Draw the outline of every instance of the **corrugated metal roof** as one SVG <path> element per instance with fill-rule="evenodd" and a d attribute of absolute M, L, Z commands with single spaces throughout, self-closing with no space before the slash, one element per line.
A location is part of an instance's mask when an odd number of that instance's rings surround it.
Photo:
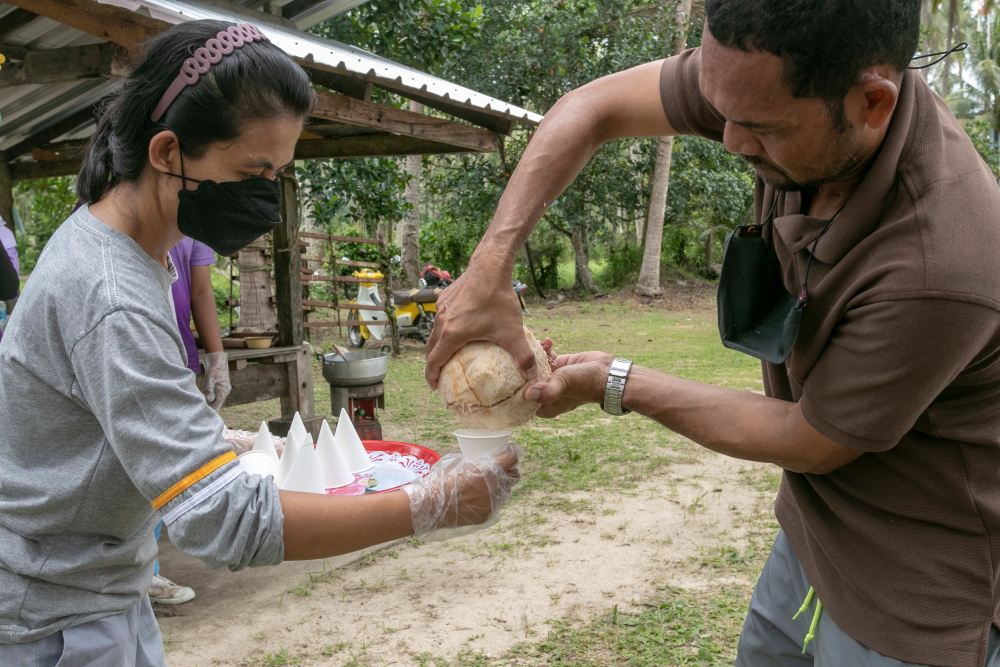
<path fill-rule="evenodd" d="M 426 97 L 456 102 L 532 124 L 540 122 L 541 116 L 354 47 L 270 22 L 254 21 L 271 41 L 293 56 L 361 76 L 377 85 L 381 81 L 404 87 Z M 86 80 L 67 84 L 14 86 L 3 88 L 0 98 L 0 150 L 4 150 L 38 132 L 99 101 L 115 83 L 108 80 Z M 238 22 L 249 20 L 243 14 L 220 7 L 183 0 L 105 0 L 105 4 L 112 4 L 172 23 L 201 19 L 215 19 Z M 5 44 L 33 49 L 46 49 L 101 43 L 100 39 L 45 17 L 39 17 L 10 34 L 3 40 Z M 88 123 L 54 139 L 58 141 L 86 137 L 92 132 L 93 124 Z M 326 9 L 338 4 L 344 12 L 352 6 L 351 0 L 329 0 Z M 0 3 L 0 21 L 17 7 Z"/>

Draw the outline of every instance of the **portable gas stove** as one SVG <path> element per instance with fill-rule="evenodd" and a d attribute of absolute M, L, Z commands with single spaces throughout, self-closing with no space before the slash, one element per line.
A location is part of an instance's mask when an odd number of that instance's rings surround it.
<path fill-rule="evenodd" d="M 331 414 L 338 417 L 342 409 L 350 416 L 361 440 L 382 440 L 382 429 L 378 419 L 378 411 L 384 408 L 384 386 L 383 381 L 388 372 L 388 351 L 352 351 L 345 353 L 344 358 L 337 354 L 317 355 L 323 363 L 323 374 L 331 389 Z"/>

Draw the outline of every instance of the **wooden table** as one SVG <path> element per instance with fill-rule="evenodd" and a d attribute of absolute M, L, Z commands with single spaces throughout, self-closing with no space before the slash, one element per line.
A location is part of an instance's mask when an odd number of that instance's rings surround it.
<path fill-rule="evenodd" d="M 278 398 L 281 400 L 281 417 L 267 422 L 272 434 L 283 436 L 287 434 L 295 413 L 299 412 L 308 431 L 317 438 L 322 421 L 322 415 L 315 415 L 313 387 L 311 348 L 307 343 L 300 346 L 259 349 L 227 349 L 232 390 L 225 402 L 226 407 L 241 405 Z M 205 367 L 204 351 L 199 349 L 199 359 Z M 198 375 L 199 385 L 203 383 L 203 373 Z"/>

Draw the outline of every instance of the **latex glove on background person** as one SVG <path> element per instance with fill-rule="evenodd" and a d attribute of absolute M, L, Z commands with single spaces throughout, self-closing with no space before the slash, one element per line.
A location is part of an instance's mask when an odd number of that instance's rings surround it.
<path fill-rule="evenodd" d="M 223 351 L 205 354 L 207 365 L 205 377 L 205 396 L 209 406 L 218 412 L 232 389 L 229 374 L 227 353 Z"/>
<path fill-rule="evenodd" d="M 495 525 L 500 519 L 501 509 L 510 499 L 513 487 L 521 479 L 517 466 L 520 452 L 515 445 L 509 444 L 490 455 L 474 461 L 460 454 L 447 455 L 434 465 L 429 474 L 402 488 L 409 498 L 414 537 L 423 542 L 441 541 L 469 534 Z"/>

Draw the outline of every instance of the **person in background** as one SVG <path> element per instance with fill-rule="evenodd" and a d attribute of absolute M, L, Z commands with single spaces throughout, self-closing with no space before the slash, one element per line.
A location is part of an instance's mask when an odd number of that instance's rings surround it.
<path fill-rule="evenodd" d="M 211 279 L 211 266 L 215 261 L 215 252 L 203 243 L 185 237 L 168 253 L 179 277 L 172 285 L 172 295 L 179 329 L 187 354 L 187 365 L 196 375 L 202 371 L 196 343 L 190 325 L 192 317 L 205 352 L 206 366 L 205 393 L 208 404 L 216 411 L 220 409 L 231 389 L 227 356 L 224 351 Z M 180 586 L 160 574 L 160 562 L 156 560 L 149 595 L 151 603 L 166 604 L 182 604 L 194 599 L 196 594 L 190 587 Z M 162 521 L 154 531 L 155 539 L 159 540 L 162 528 Z"/>
<path fill-rule="evenodd" d="M 18 296 L 19 288 L 19 260 L 16 248 L 16 241 L 14 233 L 6 226 L 2 218 L 0 218 L 0 243 L 3 247 L 6 260 L 0 258 L 0 301 L 12 301 Z M 0 329 L 0 341 L 4 333 Z"/>

